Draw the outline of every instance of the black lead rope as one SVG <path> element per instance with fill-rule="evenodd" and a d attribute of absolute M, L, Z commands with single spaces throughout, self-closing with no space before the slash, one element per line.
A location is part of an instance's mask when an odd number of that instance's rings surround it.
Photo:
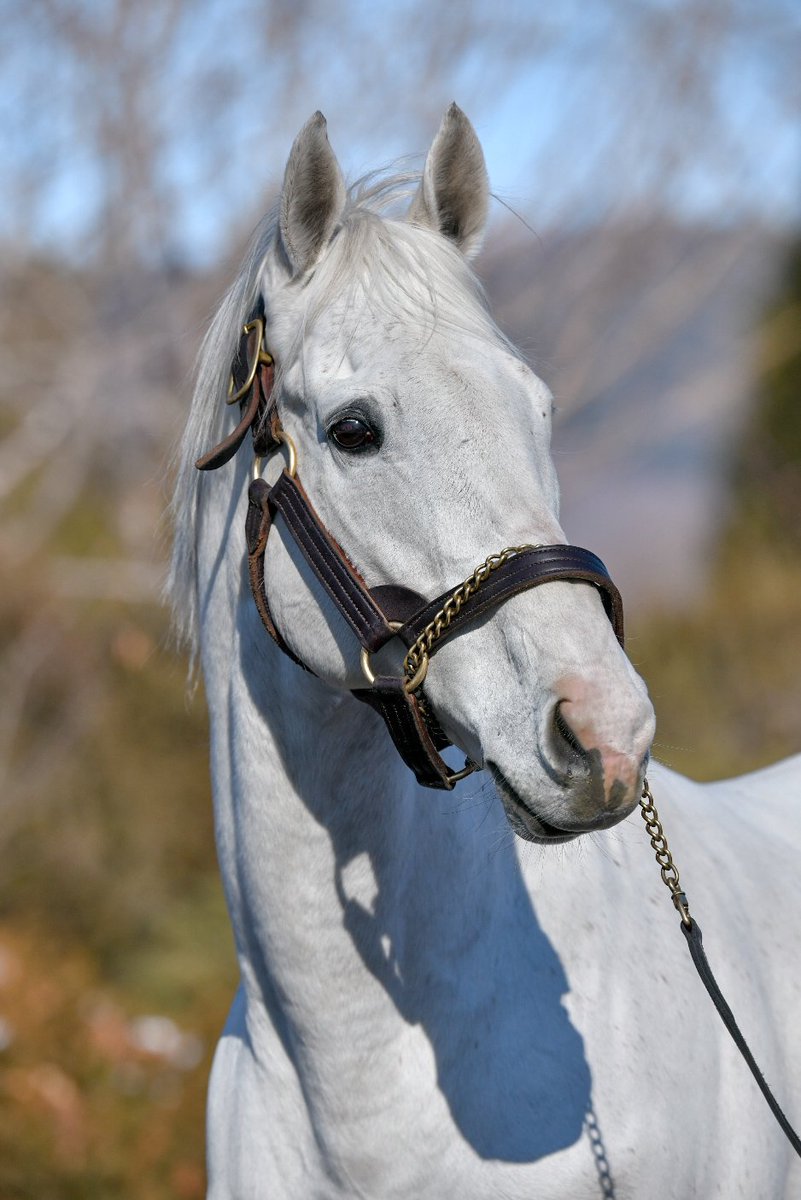
<path fill-rule="evenodd" d="M 711 970 L 703 945 L 701 928 L 690 914 L 686 895 L 680 887 L 679 874 L 672 857 L 647 780 L 645 779 L 640 803 L 641 811 L 661 872 L 662 880 L 669 889 L 675 906 L 681 917 L 681 928 L 686 939 L 691 958 L 703 984 L 733 1041 L 749 1068 L 773 1115 L 796 1154 L 801 1158 L 801 1138 L 790 1123 L 764 1077 Z"/>
<path fill-rule="evenodd" d="M 703 947 L 701 928 L 694 918 L 688 926 L 683 919 L 680 926 L 686 938 L 691 957 L 701 979 L 726 1028 L 749 1068 L 770 1109 L 796 1154 L 801 1158 L 801 1140 L 787 1118 L 760 1069 L 712 972 Z"/>

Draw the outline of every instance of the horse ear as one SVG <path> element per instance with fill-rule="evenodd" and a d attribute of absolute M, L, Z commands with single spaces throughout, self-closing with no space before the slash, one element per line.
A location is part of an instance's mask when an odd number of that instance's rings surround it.
<path fill-rule="evenodd" d="M 422 181 L 409 211 L 409 221 L 437 230 L 455 242 L 467 258 L 472 258 L 480 248 L 488 213 L 489 185 L 483 152 L 473 126 L 459 107 L 453 102 L 444 116 L 426 159 Z"/>
<path fill-rule="evenodd" d="M 346 194 L 342 173 L 327 136 L 327 121 L 319 110 L 306 123 L 294 141 L 286 167 L 280 206 L 279 228 L 281 242 L 294 277 L 302 274 L 314 265 L 331 239 L 344 207 Z"/>

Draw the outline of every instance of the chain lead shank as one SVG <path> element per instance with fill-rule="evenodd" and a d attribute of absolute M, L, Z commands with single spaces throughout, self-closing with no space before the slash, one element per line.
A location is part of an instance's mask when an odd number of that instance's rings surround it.
<path fill-rule="evenodd" d="M 644 779 L 640 803 L 640 809 L 660 871 L 663 882 L 670 891 L 674 905 L 679 913 L 683 924 L 689 929 L 692 925 L 687 898 L 680 885 L 679 873 L 672 856 L 655 804 L 647 779 Z"/>

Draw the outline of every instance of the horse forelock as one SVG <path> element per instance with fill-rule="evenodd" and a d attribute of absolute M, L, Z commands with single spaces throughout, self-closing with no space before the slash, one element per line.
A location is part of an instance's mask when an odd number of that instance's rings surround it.
<path fill-rule="evenodd" d="M 426 336 L 433 328 L 444 325 L 480 339 L 508 345 L 491 317 L 482 285 L 459 249 L 439 233 L 408 221 L 408 203 L 419 185 L 420 175 L 405 174 L 388 176 L 373 173 L 356 182 L 349 191 L 340 226 L 321 263 L 316 267 L 312 297 L 305 318 L 306 329 L 344 295 L 352 299 L 359 294 L 390 316 L 403 318 L 411 330 Z"/>

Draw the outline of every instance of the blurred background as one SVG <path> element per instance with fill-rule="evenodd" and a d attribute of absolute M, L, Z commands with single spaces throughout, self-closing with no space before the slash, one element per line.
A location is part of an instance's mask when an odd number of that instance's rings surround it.
<path fill-rule="evenodd" d="M 163 522 L 169 452 L 187 414 L 193 355 L 250 230 L 275 194 L 294 133 L 317 107 L 328 115 L 331 140 L 349 176 L 413 152 L 418 166 L 449 101 L 457 99 L 483 139 L 496 201 L 480 268 L 501 323 L 553 389 L 559 410 L 554 443 L 568 537 L 601 553 L 627 598 L 630 654 L 650 685 L 658 713 L 657 756 L 698 779 L 744 772 L 801 748 L 801 17 L 797 0 L 564 0 L 553 5 L 477 0 L 438 6 L 424 0 L 99 0 L 0 0 L 0 152 L 4 184 L 0 198 L 0 570 L 0 1200 L 202 1197 L 203 1107 L 210 1057 L 233 990 L 235 970 L 214 856 L 202 695 L 187 698 L 186 665 L 171 649 L 159 593 L 170 534 Z"/>

